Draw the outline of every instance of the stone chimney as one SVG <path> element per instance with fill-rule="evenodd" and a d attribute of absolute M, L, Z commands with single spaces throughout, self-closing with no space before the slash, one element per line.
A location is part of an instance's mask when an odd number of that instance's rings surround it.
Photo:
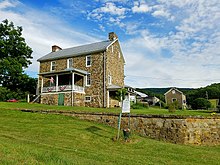
<path fill-rule="evenodd" d="M 63 49 L 59 47 L 60 46 L 54 45 L 52 47 L 52 52 L 55 52 L 61 50 Z"/>
<path fill-rule="evenodd" d="M 110 32 L 109 35 L 109 40 L 112 41 L 116 40 L 118 37 L 114 32 Z"/>

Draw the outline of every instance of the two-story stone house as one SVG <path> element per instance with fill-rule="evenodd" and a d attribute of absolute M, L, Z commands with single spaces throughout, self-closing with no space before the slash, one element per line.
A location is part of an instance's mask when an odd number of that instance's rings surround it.
<path fill-rule="evenodd" d="M 125 61 L 120 46 L 117 35 L 113 32 L 110 32 L 108 40 L 80 46 L 64 49 L 62 49 L 57 45 L 52 46 L 52 52 L 38 59 L 40 66 L 38 82 L 38 93 L 40 96 L 40 103 L 46 104 L 76 106 L 106 107 L 119 106 L 118 101 L 114 99 L 117 90 L 124 87 L 124 67 Z"/>
<path fill-rule="evenodd" d="M 173 87 L 164 94 L 165 96 L 165 101 L 167 105 L 171 104 L 176 101 L 178 103 L 178 107 L 184 109 L 186 109 L 186 96 L 182 93 L 184 92 L 182 92 L 176 88 Z"/>

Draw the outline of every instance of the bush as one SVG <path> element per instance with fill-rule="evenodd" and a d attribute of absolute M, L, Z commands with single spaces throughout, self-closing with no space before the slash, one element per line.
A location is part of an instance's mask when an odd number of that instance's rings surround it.
<path fill-rule="evenodd" d="M 19 90 L 15 91 L 12 91 L 4 87 L 0 87 L 0 101 L 5 101 L 9 99 L 13 99 L 12 98 L 20 100 L 22 99 L 26 99 L 27 93 L 28 92 L 23 92 Z"/>
<path fill-rule="evenodd" d="M 131 108 L 134 109 L 144 109 L 149 108 L 149 106 L 147 102 L 144 102 L 140 103 L 142 102 L 138 102 L 135 104 L 131 105 Z"/>
<path fill-rule="evenodd" d="M 203 98 L 199 98 L 195 99 L 192 103 L 192 108 L 195 109 L 207 109 L 211 107 L 211 104 L 207 99 Z"/>
<path fill-rule="evenodd" d="M 175 112 L 176 110 L 176 108 L 175 103 L 171 103 L 173 104 L 169 104 L 168 107 L 168 111 L 171 112 Z"/>

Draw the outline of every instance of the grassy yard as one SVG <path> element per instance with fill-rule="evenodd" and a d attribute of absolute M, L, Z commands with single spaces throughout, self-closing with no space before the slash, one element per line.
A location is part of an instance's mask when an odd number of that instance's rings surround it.
<path fill-rule="evenodd" d="M 91 112 L 100 112 L 111 113 L 115 113 L 119 114 L 121 110 L 120 108 L 107 108 L 109 109 L 103 108 L 99 108 L 81 107 L 61 106 L 48 105 L 40 104 L 31 104 L 25 103 L 19 102 L 21 103 L 16 103 L 0 102 L 0 108 L 3 109 L 25 109 L 44 110 L 63 110 L 72 111 Z M 167 109 L 151 108 L 151 107 L 147 109 L 131 109 L 131 114 L 164 114 L 183 115 L 191 115 L 193 116 L 197 115 L 206 116 L 210 116 L 212 112 L 213 111 L 203 110 L 178 110 L 175 112 L 174 113 L 170 112 L 169 113 Z"/>
<path fill-rule="evenodd" d="M 130 142 L 125 143 L 122 139 L 119 141 L 113 141 L 112 138 L 115 137 L 117 130 L 107 126 L 85 121 L 70 117 L 61 115 L 42 114 L 36 113 L 30 113 L 12 110 L 8 110 L 1 107 L 5 104 L 1 103 L 0 108 L 0 164 L 52 164 L 94 164 L 98 165 L 123 164 L 139 165 L 148 164 L 171 164 L 175 165 L 180 164 L 204 164 L 217 165 L 220 161 L 220 146 L 191 146 L 172 144 L 141 137 L 133 134 Z M 17 104 L 16 108 L 20 107 L 24 108 L 28 104 Z M 31 105 L 32 108 L 42 108 L 41 105 Z M 15 104 L 10 104 L 10 108 L 14 106 Z M 51 107 L 53 110 L 55 107 Z"/>

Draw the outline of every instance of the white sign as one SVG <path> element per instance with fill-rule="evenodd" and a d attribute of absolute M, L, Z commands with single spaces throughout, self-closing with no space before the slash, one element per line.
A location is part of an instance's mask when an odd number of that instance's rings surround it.
<path fill-rule="evenodd" d="M 130 113 L 130 101 L 128 100 L 123 100 L 122 111 L 122 113 Z"/>

